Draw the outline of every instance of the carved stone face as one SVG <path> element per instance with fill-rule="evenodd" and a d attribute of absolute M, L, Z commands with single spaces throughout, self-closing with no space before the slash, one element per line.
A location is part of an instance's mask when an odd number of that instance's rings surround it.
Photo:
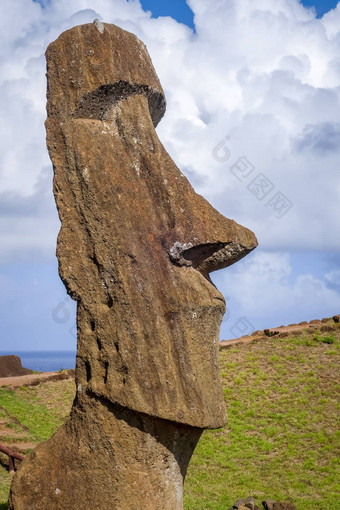
<path fill-rule="evenodd" d="M 65 90 L 65 78 L 62 69 L 71 75 L 68 96 L 58 103 L 48 103 L 47 137 L 50 154 L 55 168 L 55 194 L 62 225 L 58 240 L 58 254 L 60 274 L 70 294 L 78 303 L 78 331 L 77 382 L 84 391 L 146 414 L 203 428 L 218 427 L 225 423 L 224 405 L 219 381 L 218 350 L 219 327 L 225 308 L 224 299 L 209 279 L 209 272 L 228 266 L 243 257 L 257 245 L 254 233 L 217 213 L 204 198 L 196 194 L 164 149 L 154 129 L 164 110 L 163 94 L 144 46 L 137 38 L 111 25 L 104 25 L 101 32 L 92 24 L 74 28 L 82 31 L 84 44 L 75 48 L 73 62 L 63 62 L 63 46 L 68 44 L 68 31 L 49 47 L 46 57 L 49 63 L 48 80 L 50 90 Z M 132 68 L 119 61 L 119 48 L 127 44 L 136 64 Z M 100 52 L 103 65 L 99 65 L 95 58 Z"/>

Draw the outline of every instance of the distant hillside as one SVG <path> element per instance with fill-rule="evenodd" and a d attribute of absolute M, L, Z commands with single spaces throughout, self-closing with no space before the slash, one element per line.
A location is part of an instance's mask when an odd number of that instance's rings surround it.
<path fill-rule="evenodd" d="M 297 510 L 334 510 L 339 508 L 338 462 L 340 450 L 339 427 L 339 403 L 340 324 L 331 319 L 321 321 L 280 328 L 258 332 L 251 337 L 221 343 L 220 357 L 223 388 L 229 422 L 225 429 L 204 432 L 192 459 L 185 484 L 185 510 L 228 510 L 237 499 L 253 495 L 258 505 L 266 498 L 295 502 Z M 45 381 L 36 386 L 16 388 L 0 388 L 0 441 L 19 450 L 24 451 L 50 436 L 68 414 L 74 395 L 74 380 Z M 11 476 L 5 470 L 7 457 L 0 454 L 0 509 L 5 510 Z"/>
<path fill-rule="evenodd" d="M 254 331 L 251 335 L 247 335 L 229 340 L 222 340 L 219 344 L 221 348 L 228 347 L 235 344 L 246 343 L 255 339 L 259 339 L 267 336 L 271 337 L 276 335 L 283 337 L 301 335 L 302 333 L 313 334 L 317 329 L 322 333 L 336 330 L 335 324 L 340 323 L 340 315 L 336 315 L 331 318 L 326 318 L 319 320 L 312 320 L 309 322 L 304 321 L 297 324 L 290 324 L 287 326 L 284 325 L 274 328 Z"/>

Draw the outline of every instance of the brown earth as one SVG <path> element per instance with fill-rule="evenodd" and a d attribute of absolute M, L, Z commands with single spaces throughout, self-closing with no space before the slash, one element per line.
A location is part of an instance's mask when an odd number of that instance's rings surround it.
<path fill-rule="evenodd" d="M 42 381 L 53 380 L 66 379 L 74 375 L 74 370 L 69 370 L 62 372 L 42 372 L 38 374 L 34 374 L 24 375 L 12 377 L 0 377 L 0 387 L 5 386 L 11 389 L 12 388 L 23 386 L 34 386 L 38 384 Z"/>

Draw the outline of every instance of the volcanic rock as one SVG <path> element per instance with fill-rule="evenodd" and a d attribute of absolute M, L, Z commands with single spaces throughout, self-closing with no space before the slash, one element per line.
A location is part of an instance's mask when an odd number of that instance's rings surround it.
<path fill-rule="evenodd" d="M 279 502 L 280 501 L 275 501 L 271 499 L 268 499 L 262 502 L 262 503 L 265 510 L 296 510 L 296 507 L 294 503 L 285 501 Z"/>
<path fill-rule="evenodd" d="M 26 368 L 22 367 L 22 363 L 20 357 L 16 355 L 5 355 L 0 357 L 0 378 L 5 377 L 12 377 L 25 375 L 33 373 L 32 371 Z"/>
<path fill-rule="evenodd" d="M 220 215 L 205 199 L 197 194 L 166 152 L 154 129 L 166 110 L 164 94 L 144 44 L 133 35 L 115 26 L 97 22 L 65 31 L 46 51 L 48 90 L 47 144 L 54 169 L 54 192 L 61 222 L 57 246 L 59 273 L 71 297 L 77 301 L 78 346 L 76 372 L 77 394 L 69 420 L 49 441 L 38 446 L 22 464 L 12 483 L 9 509 L 141 509 L 182 510 L 183 481 L 192 452 L 204 428 L 216 428 L 225 424 L 226 418 L 219 374 L 218 355 L 219 328 L 225 309 L 225 300 L 209 279 L 209 273 L 234 264 L 257 246 L 253 232 Z"/>

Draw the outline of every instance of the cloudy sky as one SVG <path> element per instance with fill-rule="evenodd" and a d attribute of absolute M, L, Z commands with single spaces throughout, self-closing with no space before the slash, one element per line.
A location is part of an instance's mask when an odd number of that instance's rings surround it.
<path fill-rule="evenodd" d="M 167 96 L 167 112 L 157 129 L 159 137 L 176 163 L 198 192 L 205 196 L 221 213 L 254 230 L 260 246 L 242 261 L 232 267 L 213 274 L 213 280 L 226 297 L 227 311 L 221 329 L 221 339 L 228 339 L 257 329 L 330 316 L 340 312 L 340 229 L 339 225 L 340 157 L 340 3 L 290 0 L 190 0 L 147 1 L 131 0 L 1 0 L 0 5 L 0 247 L 0 350 L 75 349 L 75 305 L 68 297 L 58 276 L 55 249 L 59 223 L 52 193 L 52 169 L 45 145 L 45 48 L 63 31 L 75 25 L 100 20 L 118 25 L 134 33 L 146 43 Z"/>

